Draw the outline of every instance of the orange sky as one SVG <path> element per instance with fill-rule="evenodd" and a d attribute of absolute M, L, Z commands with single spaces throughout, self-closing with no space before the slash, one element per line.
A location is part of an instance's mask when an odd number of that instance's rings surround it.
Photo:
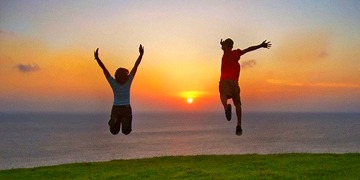
<path fill-rule="evenodd" d="M 125 1 L 108 4 L 96 2 L 81 1 L 56 4 L 51 2 L 42 4 L 37 1 L 24 3 L 14 1 L 0 3 L 0 111 L 44 111 L 109 112 L 112 104 L 112 92 L 101 70 L 93 59 L 93 51 L 99 46 L 101 58 L 112 75 L 119 66 L 131 69 L 138 55 L 138 44 L 145 45 L 145 53 L 131 88 L 131 103 L 135 111 L 223 111 L 219 98 L 218 89 L 222 51 L 219 44 L 220 39 L 231 37 L 235 42 L 234 47 L 242 49 L 261 43 L 265 38 L 273 43 L 272 49 L 260 49 L 242 56 L 240 62 L 251 62 L 252 66 L 243 66 L 240 79 L 241 95 L 244 111 L 360 111 L 360 52 L 357 48 L 360 44 L 359 1 L 349 1 L 342 3 L 331 1 L 325 6 L 319 2 L 306 1 L 302 4 L 292 1 L 269 3 L 267 1 L 247 2 L 230 1 L 226 3 L 215 1 L 199 1 L 195 2 L 171 1 L 172 2 L 152 1 L 140 4 L 136 1 Z M 194 98 L 192 103 L 186 102 L 189 97 Z"/>

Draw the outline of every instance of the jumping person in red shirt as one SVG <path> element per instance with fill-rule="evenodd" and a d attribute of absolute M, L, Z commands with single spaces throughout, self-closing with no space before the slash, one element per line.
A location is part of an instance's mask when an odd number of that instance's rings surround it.
<path fill-rule="evenodd" d="M 230 121 L 231 119 L 231 105 L 227 103 L 227 99 L 232 99 L 236 109 L 236 114 L 238 120 L 236 130 L 236 135 L 240 136 L 242 133 L 241 123 L 242 121 L 242 112 L 240 96 L 240 88 L 238 83 L 240 72 L 240 65 L 239 63 L 240 57 L 248 52 L 256 50 L 260 48 L 270 48 L 271 46 L 270 42 L 263 41 L 261 44 L 254 46 L 249 47 L 243 50 L 238 49 L 232 50 L 234 42 L 229 38 L 224 41 L 221 39 L 220 43 L 224 53 L 222 57 L 221 70 L 221 75 L 219 85 L 219 89 L 221 101 L 224 107 L 227 120 Z"/>

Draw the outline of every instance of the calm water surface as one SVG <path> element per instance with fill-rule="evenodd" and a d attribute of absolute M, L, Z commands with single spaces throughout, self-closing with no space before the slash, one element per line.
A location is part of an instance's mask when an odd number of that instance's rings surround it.
<path fill-rule="evenodd" d="M 338 113 L 249 113 L 244 114 L 243 135 L 239 137 L 235 135 L 236 120 L 227 121 L 223 113 L 144 113 L 134 114 L 133 121 L 133 132 L 127 136 L 120 134 L 113 136 L 108 130 L 108 114 L 39 114 L 35 113 L 21 114 L 11 114 L 1 113 L 0 118 L 0 169 L 21 168 L 79 162 L 107 161 L 115 159 L 130 159 L 163 156 L 208 154 L 267 154 L 296 152 L 317 153 L 339 153 L 360 152 L 360 114 Z"/>

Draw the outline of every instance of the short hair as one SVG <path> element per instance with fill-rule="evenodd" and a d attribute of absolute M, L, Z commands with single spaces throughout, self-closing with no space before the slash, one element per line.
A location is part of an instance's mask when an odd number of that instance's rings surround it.
<path fill-rule="evenodd" d="M 226 46 L 232 48 L 233 48 L 233 44 L 234 44 L 233 40 L 229 38 L 228 38 L 224 41 L 225 45 Z"/>
<path fill-rule="evenodd" d="M 118 68 L 115 73 L 115 81 L 120 84 L 125 84 L 127 82 L 129 75 L 129 71 L 127 69 L 123 68 Z"/>

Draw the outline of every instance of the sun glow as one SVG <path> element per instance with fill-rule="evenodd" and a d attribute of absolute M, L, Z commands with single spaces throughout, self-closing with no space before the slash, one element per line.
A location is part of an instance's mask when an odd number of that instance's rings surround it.
<path fill-rule="evenodd" d="M 202 96 L 208 94 L 208 92 L 204 91 L 182 91 L 181 93 L 180 91 L 178 95 L 181 97 L 185 98 L 188 104 L 190 104 L 194 102 L 194 99 L 200 96 Z"/>
<path fill-rule="evenodd" d="M 194 99 L 192 98 L 187 98 L 187 101 L 190 105 L 192 103 Z"/>

